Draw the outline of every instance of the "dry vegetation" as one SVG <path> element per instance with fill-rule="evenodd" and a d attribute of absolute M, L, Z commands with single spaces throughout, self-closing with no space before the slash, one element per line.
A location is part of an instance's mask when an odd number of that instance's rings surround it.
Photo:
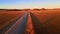
<path fill-rule="evenodd" d="M 51 10 L 53 9 L 49 10 L 50 9 L 47 10 L 36 11 L 32 12 L 37 18 L 41 23 L 42 24 L 44 29 L 49 33 L 51 34 L 54 33 L 52 34 L 56 33 L 56 34 L 60 32 L 60 10 L 55 9 L 57 10 Z"/>
<path fill-rule="evenodd" d="M 18 11 L 19 12 L 15 11 L 10 11 L 12 12 L 8 11 L 9 12 L 4 11 L 0 11 L 0 29 L 4 28 L 3 27 L 7 26 L 7 24 L 8 24 L 12 21 L 18 18 L 19 17 L 20 17 L 26 13 L 23 11 L 22 12 Z"/>
<path fill-rule="evenodd" d="M 25 11 L 29 11 L 30 12 L 36 16 L 34 17 L 38 17 L 37 18 L 41 23 L 42 24 L 44 29 L 50 34 L 54 33 L 52 34 L 56 33 L 60 33 L 60 9 L 47 9 L 41 8 L 43 9 L 36 9 L 30 10 L 32 9 L 27 9 L 25 10 L 25 9 L 21 11 L 17 11 L 19 12 L 13 10 L 12 12 L 12 10 L 6 11 L 2 11 L 4 12 L 0 11 L 0 29 L 1 29 L 7 25 L 8 23 L 9 25 L 9 22 L 15 19 L 16 19 L 21 16 L 25 14 Z"/>

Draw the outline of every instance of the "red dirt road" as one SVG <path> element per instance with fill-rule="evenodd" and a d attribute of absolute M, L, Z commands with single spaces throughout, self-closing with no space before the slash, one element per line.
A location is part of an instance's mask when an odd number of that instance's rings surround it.
<path fill-rule="evenodd" d="M 23 21 L 21 23 L 25 25 L 22 25 L 20 24 L 19 26 L 16 26 L 16 27 L 19 27 L 16 29 L 17 31 L 14 32 L 19 32 L 18 34 L 20 34 L 22 32 L 22 33 L 25 33 L 25 34 L 60 34 L 60 11 L 57 10 L 56 11 L 51 10 L 50 11 L 48 10 L 46 11 L 45 9 L 44 11 L 29 11 L 29 12 L 27 11 L 28 14 L 28 19 L 27 19 L 27 15 L 25 16 L 26 19 L 23 19 Z M 0 22 L 2 25 L 0 25 L 1 26 L 0 29 L 1 29 L 6 26 L 6 25 L 9 24 L 10 20 L 12 21 L 13 19 L 17 19 L 18 17 L 23 16 L 25 14 L 25 12 L 2 12 L 0 13 Z M 6 23 L 4 19 L 6 19 Z M 18 29 L 20 28 L 20 30 L 17 30 Z M 27 20 L 27 22 L 24 21 Z M 11 28 L 15 30 L 14 28 Z M 24 30 L 21 30 L 21 29 L 24 29 Z M 14 33 L 17 34 L 17 33 Z M 7 17 L 7 16 L 9 16 Z M 7 18 L 9 18 L 7 19 Z M 6 24 L 4 25 L 4 24 Z M 24 26 L 22 27 L 22 26 Z M 27 28 L 25 29 L 25 28 Z M 20 31 L 21 30 L 21 32 Z M 23 31 L 25 31 L 23 32 Z M 4 15 L 4 16 L 3 16 Z M 1 16 L 2 16 L 2 17 Z M 4 22 L 3 21 L 4 21 Z M 18 25 L 18 24 L 17 24 Z M 8 33 L 9 34 L 9 33 Z"/>
<path fill-rule="evenodd" d="M 29 34 L 34 34 L 34 31 L 31 18 L 30 13 L 29 13 L 27 22 L 26 27 L 27 25 L 26 30 L 26 32 L 24 33 Z"/>

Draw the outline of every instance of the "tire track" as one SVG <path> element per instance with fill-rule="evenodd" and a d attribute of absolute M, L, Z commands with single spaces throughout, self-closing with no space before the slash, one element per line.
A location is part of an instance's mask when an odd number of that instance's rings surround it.
<path fill-rule="evenodd" d="M 0 34 L 4 34 L 11 26 L 15 24 L 16 20 L 17 22 L 20 17 L 21 19 L 21 16 L 19 17 L 18 18 L 13 20 L 10 22 L 9 23 L 9 24 L 2 29 L 0 30 Z"/>
<path fill-rule="evenodd" d="M 4 33 L 6 34 L 25 34 L 26 24 L 28 16 L 28 13 L 27 13 L 17 21 L 9 30 Z"/>

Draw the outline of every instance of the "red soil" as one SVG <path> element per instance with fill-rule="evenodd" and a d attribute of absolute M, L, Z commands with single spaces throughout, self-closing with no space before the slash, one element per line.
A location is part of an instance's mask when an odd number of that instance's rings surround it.
<path fill-rule="evenodd" d="M 26 32 L 24 33 L 29 34 L 34 34 L 34 31 L 31 19 L 30 13 L 29 14 L 28 19 L 27 22 L 26 26 L 27 24 Z"/>
<path fill-rule="evenodd" d="M 49 32 L 49 34 L 60 32 L 60 10 L 44 10 L 38 11 L 34 10 L 36 11 L 32 10 L 34 11 L 29 11 L 34 14 L 41 23 L 43 26 L 43 28 Z M 0 29 L 1 29 L 7 25 L 8 24 L 10 24 L 8 23 L 14 19 L 18 18 L 20 16 L 24 15 L 25 12 L 17 12 L 13 11 L 11 12 L 0 12 Z M 28 31 L 28 33 L 31 29 L 32 28 L 33 29 L 31 33 L 32 34 L 34 34 L 34 30 L 32 24 L 32 22 L 30 16 L 29 17 L 27 23 L 28 26 L 27 27 L 26 31 Z M 28 28 L 29 28 L 29 29 L 28 30 Z"/>

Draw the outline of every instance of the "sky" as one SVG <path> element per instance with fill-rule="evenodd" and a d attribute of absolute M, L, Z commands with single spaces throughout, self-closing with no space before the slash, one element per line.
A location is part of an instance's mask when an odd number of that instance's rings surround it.
<path fill-rule="evenodd" d="M 31 9 L 34 8 L 60 8 L 60 0 L 0 0 L 0 9 L 18 9 L 31 8 Z"/>

